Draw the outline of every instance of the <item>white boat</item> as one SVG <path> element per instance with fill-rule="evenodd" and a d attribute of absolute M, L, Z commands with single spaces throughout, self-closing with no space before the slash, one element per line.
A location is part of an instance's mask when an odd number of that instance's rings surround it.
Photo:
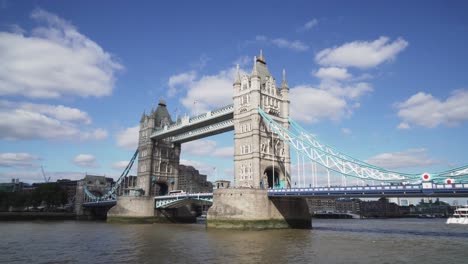
<path fill-rule="evenodd" d="M 464 224 L 468 225 L 468 206 L 464 206 L 464 207 L 457 208 L 452 216 L 448 218 L 446 223 L 449 224 Z"/>

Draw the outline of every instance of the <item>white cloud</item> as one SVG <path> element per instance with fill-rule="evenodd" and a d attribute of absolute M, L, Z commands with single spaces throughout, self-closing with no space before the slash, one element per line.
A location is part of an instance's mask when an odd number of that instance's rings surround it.
<path fill-rule="evenodd" d="M 291 41 L 283 38 L 277 38 L 271 40 L 272 44 L 276 45 L 277 47 L 282 48 L 290 49 L 296 51 L 305 51 L 309 49 L 309 46 L 302 42 L 298 40 Z"/>
<path fill-rule="evenodd" d="M 348 73 L 346 68 L 330 67 L 326 68 L 321 68 L 316 72 L 313 74 L 317 77 L 321 79 L 337 79 L 341 80 L 348 79 L 353 76 L 352 75 Z"/>
<path fill-rule="evenodd" d="M 191 115 L 201 114 L 202 113 L 213 109 L 227 105 L 232 104 L 233 88 L 233 83 L 236 71 L 237 70 L 233 67 L 229 69 L 221 71 L 217 74 L 204 76 L 190 83 L 187 88 L 187 94 L 179 101 L 189 110 Z"/>
<path fill-rule="evenodd" d="M 290 89 L 290 97 L 293 104 L 291 104 L 291 116 L 293 119 L 307 123 L 314 123 L 324 119 L 330 119 L 334 121 L 340 120 L 351 115 L 354 109 L 359 107 L 359 102 L 355 102 L 362 96 L 372 91 L 372 87 L 366 83 L 349 84 L 344 86 L 338 82 L 322 82 L 319 88 L 308 86 L 298 86 Z"/>
<path fill-rule="evenodd" d="M 410 127 L 408 123 L 403 122 L 399 124 L 397 128 L 403 130 L 410 129 Z"/>
<path fill-rule="evenodd" d="M 175 96 L 179 87 L 182 86 L 182 87 L 186 87 L 193 83 L 194 79 L 196 78 L 196 74 L 193 70 L 189 72 L 185 72 L 180 74 L 174 75 L 169 78 L 168 85 L 169 89 L 168 92 L 168 96 L 171 97 Z"/>
<path fill-rule="evenodd" d="M 234 155 L 234 147 L 232 146 L 228 147 L 225 147 L 219 148 L 214 151 L 212 155 L 216 157 L 232 158 Z"/>
<path fill-rule="evenodd" d="M 92 129 L 88 128 L 84 130 L 79 127 L 83 125 L 87 125 L 91 123 L 91 119 L 87 113 L 75 108 L 72 108 L 61 105 L 36 104 L 20 102 L 16 103 L 4 100 L 0 100 L 0 139 L 13 140 L 42 139 L 64 139 L 99 140 L 107 137 L 107 132 L 103 129 Z"/>
<path fill-rule="evenodd" d="M 353 132 L 348 128 L 342 128 L 341 131 L 343 134 L 350 134 Z"/>
<path fill-rule="evenodd" d="M 210 140 L 198 140 L 194 141 L 188 142 L 182 145 L 182 152 L 185 154 L 199 156 L 205 156 L 211 154 L 216 149 L 217 143 L 216 141 Z"/>
<path fill-rule="evenodd" d="M 384 62 L 394 59 L 398 53 L 404 50 L 408 46 L 408 42 L 401 38 L 389 43 L 389 38 L 383 36 L 371 42 L 365 41 L 357 41 L 346 43 L 339 47 L 329 48 L 323 50 L 316 54 L 315 59 L 318 64 L 322 65 L 331 66 L 348 67 L 369 68 L 374 67 Z"/>
<path fill-rule="evenodd" d="M 209 164 L 202 162 L 192 160 L 180 159 L 180 164 L 190 166 L 192 166 L 200 172 L 200 174 L 204 174 L 210 177 L 212 175 L 214 175 L 215 169 L 216 167 L 210 164 Z"/>
<path fill-rule="evenodd" d="M 428 151 L 422 148 L 423 149 L 411 149 L 399 152 L 387 153 L 379 154 L 368 159 L 365 161 L 371 164 L 387 169 L 395 169 L 414 168 L 428 166 L 440 163 L 440 161 L 434 160 L 427 157 Z"/>
<path fill-rule="evenodd" d="M 129 161 L 117 161 L 119 162 L 115 162 L 111 164 L 112 169 L 114 169 L 120 171 L 124 170 L 127 166 L 129 163 Z"/>
<path fill-rule="evenodd" d="M 298 29 L 298 32 L 308 31 L 317 26 L 318 24 L 318 20 L 314 18 L 314 19 L 308 21 L 302 26 Z"/>
<path fill-rule="evenodd" d="M 252 58 L 248 56 L 241 56 L 235 60 L 233 64 L 236 65 L 238 64 L 241 68 L 251 64 L 252 62 Z"/>
<path fill-rule="evenodd" d="M 411 125 L 414 125 L 431 128 L 441 125 L 453 126 L 459 124 L 468 120 L 468 90 L 454 90 L 451 94 L 445 101 L 436 98 L 430 94 L 420 92 L 412 96 L 404 102 L 395 104 L 398 109 L 398 116 L 403 120 L 397 127 L 401 129 L 409 129 Z"/>
<path fill-rule="evenodd" d="M 116 137 L 117 143 L 118 146 L 129 150 L 136 150 L 138 147 L 139 129 L 139 125 L 136 126 L 127 128 L 117 133 Z"/>
<path fill-rule="evenodd" d="M 39 165 L 35 163 L 40 159 L 38 156 L 27 153 L 0 153 L 0 167 L 21 168 L 19 169 L 31 168 L 35 168 L 39 167 Z"/>
<path fill-rule="evenodd" d="M 197 156 L 210 156 L 224 158 L 232 157 L 234 153 L 234 150 L 232 146 L 228 147 L 223 147 L 219 148 L 217 142 L 213 140 L 197 140 L 195 141 L 187 142 L 182 145 L 182 152 L 185 156 L 185 154 Z"/>
<path fill-rule="evenodd" d="M 73 163 L 78 166 L 84 168 L 97 168 L 98 166 L 96 162 L 96 159 L 94 155 L 86 154 L 79 154 L 73 159 Z"/>
<path fill-rule="evenodd" d="M 78 32 L 73 25 L 53 14 L 37 8 L 30 16 L 35 20 L 46 25 L 35 27 L 27 36 L 17 29 L 15 33 L 5 32 L 0 32 L 0 85 L 0 95 L 18 95 L 33 98 L 57 98 L 67 95 L 75 95 L 85 97 L 111 95 L 115 80 L 115 71 L 124 68 L 113 57 L 95 42 Z"/>
<path fill-rule="evenodd" d="M 347 114 L 347 102 L 342 98 L 328 91 L 307 86 L 299 86 L 294 88 L 290 89 L 290 94 L 291 102 L 295 102 L 290 106 L 291 110 L 291 117 L 296 120 L 308 123 L 314 123 L 320 121 L 321 119 L 328 118 L 334 120 L 339 120 Z"/>
<path fill-rule="evenodd" d="M 283 38 L 269 38 L 265 36 L 261 35 L 257 35 L 255 39 L 255 42 L 263 42 L 267 44 L 273 45 L 279 48 L 284 48 L 300 52 L 309 50 L 309 46 L 303 42 L 298 40 L 293 40 L 293 41 Z"/>
<path fill-rule="evenodd" d="M 337 96 L 349 99 L 357 99 L 368 93 L 373 91 L 373 89 L 369 83 L 362 82 L 356 83 L 343 83 L 332 80 L 323 80 L 320 84 L 320 88 L 324 90 L 328 91 Z"/>

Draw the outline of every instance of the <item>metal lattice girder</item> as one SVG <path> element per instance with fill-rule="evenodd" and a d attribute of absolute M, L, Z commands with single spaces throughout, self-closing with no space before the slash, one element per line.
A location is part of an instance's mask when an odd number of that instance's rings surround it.
<path fill-rule="evenodd" d="M 183 193 L 185 194 L 171 195 L 154 197 L 156 202 L 154 207 L 159 208 L 173 207 L 179 203 L 184 203 L 188 201 L 189 200 L 197 200 L 201 201 L 212 202 L 213 200 L 213 194 L 211 193 L 205 193 L 189 194 Z"/>
<path fill-rule="evenodd" d="M 393 171 L 384 169 L 365 162 L 361 161 L 350 156 L 342 153 L 331 147 L 318 141 L 317 138 L 312 135 L 308 134 L 308 132 L 292 119 L 289 119 L 291 127 L 303 135 L 306 140 L 315 146 L 323 150 L 326 149 L 335 154 L 340 156 L 345 157 L 359 164 L 380 170 L 383 170 L 388 172 L 392 172 L 406 177 L 410 180 L 414 180 L 418 181 L 421 180 L 421 175 L 424 173 L 415 173 L 411 174 Z M 453 177 L 454 179 L 465 180 L 468 176 L 468 165 L 464 166 L 445 171 L 431 173 L 433 181 L 440 182 L 445 180 L 445 179 Z"/>
<path fill-rule="evenodd" d="M 311 135 L 300 126 L 293 120 L 289 119 L 292 129 L 288 130 L 277 123 L 259 107 L 259 112 L 274 132 L 278 134 L 282 139 L 299 152 L 325 168 L 343 175 L 358 178 L 365 180 L 392 181 L 420 181 L 422 173 L 404 173 L 385 169 L 362 161 L 340 152 L 329 146 L 318 141 L 316 137 Z M 435 173 L 431 173 L 433 180 L 439 182 L 447 178 L 452 177 L 460 180 L 468 178 L 468 165 L 450 170 Z"/>
<path fill-rule="evenodd" d="M 311 160 L 330 170 L 341 174 L 347 176 L 358 178 L 365 180 L 392 181 L 408 181 L 408 174 L 392 172 L 366 163 L 341 154 L 328 147 L 327 148 L 303 134 L 288 130 L 276 122 L 259 107 L 259 112 L 264 119 L 273 131 L 281 137 L 286 143 Z"/>

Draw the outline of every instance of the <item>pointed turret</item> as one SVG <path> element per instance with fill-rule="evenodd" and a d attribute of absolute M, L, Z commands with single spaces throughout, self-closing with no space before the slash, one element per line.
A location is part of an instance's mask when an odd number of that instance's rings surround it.
<path fill-rule="evenodd" d="M 259 77 L 257 69 L 257 58 L 258 57 L 254 56 L 254 62 L 253 69 L 251 75 L 251 77 Z"/>
<path fill-rule="evenodd" d="M 283 76 L 281 85 L 281 89 L 287 89 L 289 88 L 287 83 L 286 76 L 286 72 L 284 68 L 283 70 Z"/>
<path fill-rule="evenodd" d="M 173 123 L 170 115 L 167 109 L 165 100 L 163 99 L 161 99 L 158 104 L 158 107 L 156 108 L 154 116 L 155 120 L 155 124 L 156 128 L 161 128 L 165 125 L 169 125 Z"/>
<path fill-rule="evenodd" d="M 260 49 L 260 53 L 259 56 L 256 61 L 258 61 L 266 64 L 265 58 L 264 58 L 263 54 L 262 49 Z"/>
<path fill-rule="evenodd" d="M 236 74 L 234 84 L 239 84 L 241 83 L 240 78 L 239 68 L 239 64 L 237 64 L 236 67 Z"/>
<path fill-rule="evenodd" d="M 146 117 L 146 115 L 145 110 L 144 110 L 141 117 L 140 122 L 141 123 L 143 123 Z"/>

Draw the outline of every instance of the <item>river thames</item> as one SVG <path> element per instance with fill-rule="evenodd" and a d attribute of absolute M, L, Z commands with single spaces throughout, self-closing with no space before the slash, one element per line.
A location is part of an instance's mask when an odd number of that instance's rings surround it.
<path fill-rule="evenodd" d="M 362 220 L 314 219 L 312 230 L 279 230 L 257 231 L 207 230 L 204 225 L 196 224 L 110 224 L 103 222 L 66 221 L 60 222 L 0 222 L 0 263 L 6 263 L 375 263 L 465 263 L 468 258 L 468 226 L 458 225 L 445 225 L 445 219 L 387 219 L 383 220 L 369 219 Z"/>

